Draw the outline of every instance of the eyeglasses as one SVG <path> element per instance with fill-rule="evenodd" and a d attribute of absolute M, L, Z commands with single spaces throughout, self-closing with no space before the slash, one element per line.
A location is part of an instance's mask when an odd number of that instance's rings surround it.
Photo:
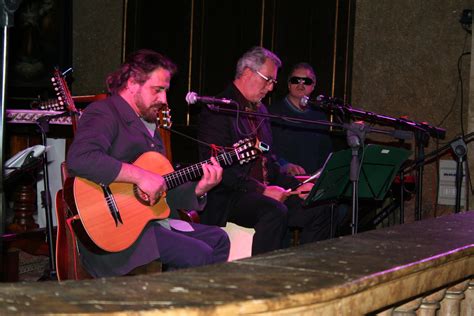
<path fill-rule="evenodd" d="M 255 74 L 256 72 L 261 78 L 265 80 L 267 85 L 271 85 L 272 84 L 276 85 L 277 84 L 277 80 L 274 79 L 266 76 L 261 73 L 257 70 L 255 70 Z"/>
<path fill-rule="evenodd" d="M 314 83 L 313 79 L 306 77 L 298 77 L 294 76 L 290 78 L 289 81 L 292 84 L 299 84 L 303 83 L 305 85 L 312 85 Z"/>

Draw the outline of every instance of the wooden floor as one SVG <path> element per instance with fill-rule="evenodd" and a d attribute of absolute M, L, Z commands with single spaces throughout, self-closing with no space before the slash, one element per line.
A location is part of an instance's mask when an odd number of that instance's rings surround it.
<path fill-rule="evenodd" d="M 363 314 L 406 299 L 422 291 L 433 289 L 474 274 L 474 211 L 402 225 L 287 249 L 228 263 L 151 275 L 103 279 L 86 281 L 11 283 L 0 284 L 0 314 L 59 314 L 63 313 L 104 314 L 216 315 L 245 314 L 312 314 L 319 309 L 345 315 Z M 383 294 L 376 299 L 375 293 Z"/>

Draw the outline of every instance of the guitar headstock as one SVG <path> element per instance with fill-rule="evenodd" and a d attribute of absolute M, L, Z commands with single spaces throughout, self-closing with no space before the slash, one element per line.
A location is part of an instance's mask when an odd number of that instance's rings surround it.
<path fill-rule="evenodd" d="M 253 139 L 246 138 L 239 141 L 235 144 L 233 146 L 240 164 L 246 163 L 256 158 L 261 153 L 269 151 L 269 145 L 266 144 L 258 140 L 257 138 Z"/>
<path fill-rule="evenodd" d="M 170 129 L 172 125 L 170 110 L 170 109 L 167 104 L 158 112 L 157 119 L 157 124 L 159 128 Z"/>
<path fill-rule="evenodd" d="M 51 79 L 53 87 L 56 93 L 59 104 L 63 106 L 63 108 L 75 113 L 78 112 L 76 108 L 69 89 L 64 75 L 60 72 L 58 68 L 54 68 L 53 76 Z"/>

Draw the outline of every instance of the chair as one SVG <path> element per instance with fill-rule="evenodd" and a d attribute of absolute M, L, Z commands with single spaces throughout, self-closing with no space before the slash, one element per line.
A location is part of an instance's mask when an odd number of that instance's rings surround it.
<path fill-rule="evenodd" d="M 76 232 L 81 230 L 81 234 L 85 233 L 81 225 L 79 216 L 71 213 L 64 199 L 63 190 L 59 190 L 56 194 L 57 237 L 56 240 L 56 269 L 58 280 L 75 280 L 90 279 L 92 277 L 83 267 L 80 261 L 78 249 Z M 63 161 L 61 165 L 61 174 L 63 186 L 68 175 L 66 165 Z"/>
<path fill-rule="evenodd" d="M 59 281 L 68 280 L 79 280 L 93 278 L 82 266 L 79 257 L 76 234 L 74 228 L 76 225 L 75 221 L 79 221 L 78 216 L 71 216 L 64 200 L 63 194 L 63 190 L 59 190 L 56 195 L 57 234 L 56 243 L 56 267 L 57 277 Z"/>

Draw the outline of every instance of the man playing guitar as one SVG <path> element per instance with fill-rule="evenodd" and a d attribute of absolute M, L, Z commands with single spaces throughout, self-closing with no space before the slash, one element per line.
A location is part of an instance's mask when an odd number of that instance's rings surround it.
<path fill-rule="evenodd" d="M 95 202 L 87 192 L 79 194 L 79 186 L 73 189 L 74 199 L 86 201 L 76 205 L 79 215 L 92 218 L 92 224 L 84 225 L 87 232 L 96 230 L 96 239 L 105 245 L 99 253 L 80 242 L 79 249 L 83 265 L 92 276 L 97 277 L 123 275 L 138 267 L 160 258 L 163 264 L 172 268 L 182 268 L 226 261 L 229 253 L 229 239 L 225 232 L 216 227 L 178 221 L 174 211 L 179 208 L 202 209 L 206 202 L 206 193 L 222 180 L 222 169 L 215 157 L 199 165 L 201 179 L 196 182 L 188 182 L 169 191 L 165 177 L 157 172 L 162 164 L 168 172 L 169 162 L 162 158 L 155 167 L 148 160 L 140 163 L 131 163 L 148 152 L 164 153 L 163 143 L 155 124 L 159 111 L 168 104 L 166 94 L 176 67 L 169 59 L 154 51 L 140 50 L 130 55 L 122 66 L 107 78 L 107 84 L 111 97 L 92 103 L 82 114 L 75 137 L 67 156 L 67 165 L 70 175 L 82 178 L 87 187 L 91 181 L 91 192 L 99 190 L 104 198 Z M 118 244 L 114 242 L 131 235 L 129 231 L 122 231 L 122 227 L 131 227 L 141 217 L 147 214 L 157 215 L 137 229 L 141 232 L 127 244 Z M 117 234 L 100 234 L 104 221 L 117 228 Z M 140 211 L 126 209 L 130 205 Z M 91 212 L 82 204 L 91 205 Z M 123 184 L 128 190 L 120 190 Z M 133 201 L 134 205 L 122 201 Z"/>

